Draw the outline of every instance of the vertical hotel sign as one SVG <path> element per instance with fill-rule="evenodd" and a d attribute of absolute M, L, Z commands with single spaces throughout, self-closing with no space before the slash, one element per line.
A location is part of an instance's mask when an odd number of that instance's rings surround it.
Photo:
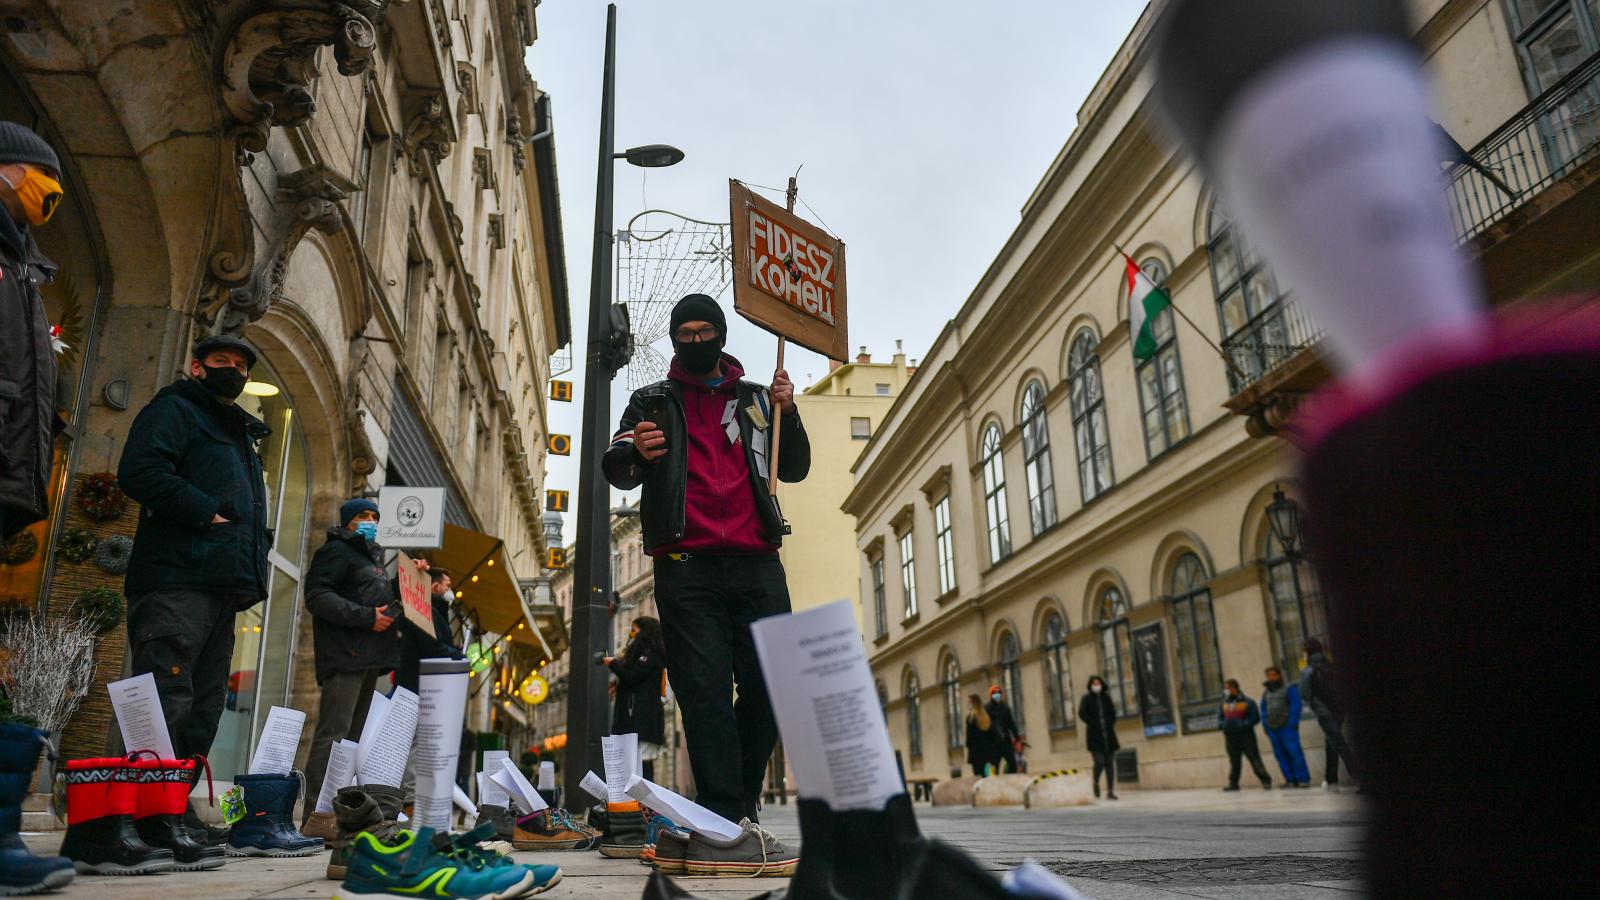
<path fill-rule="evenodd" d="M 735 309 L 745 318 L 774 333 L 832 359 L 847 361 L 848 347 L 844 242 L 758 195 L 737 180 L 730 180 L 730 205 L 733 240 Z"/>

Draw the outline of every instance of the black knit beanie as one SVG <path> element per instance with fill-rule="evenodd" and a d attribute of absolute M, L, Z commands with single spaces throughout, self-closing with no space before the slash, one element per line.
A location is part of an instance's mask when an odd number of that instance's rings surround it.
<path fill-rule="evenodd" d="M 0 164 L 30 163 L 49 169 L 52 173 L 59 174 L 61 170 L 57 155 L 50 145 L 29 128 L 11 121 L 0 121 Z"/>
<path fill-rule="evenodd" d="M 670 321 L 671 334 L 675 336 L 679 326 L 685 322 L 694 321 L 706 321 L 716 326 L 720 335 L 725 338 L 727 330 L 725 316 L 721 308 L 713 298 L 703 294 L 691 294 L 682 298 L 673 308 Z"/>

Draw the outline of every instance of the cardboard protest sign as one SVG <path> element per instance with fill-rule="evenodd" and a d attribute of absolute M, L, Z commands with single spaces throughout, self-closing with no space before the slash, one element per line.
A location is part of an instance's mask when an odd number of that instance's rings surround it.
<path fill-rule="evenodd" d="M 832 359 L 847 361 L 848 347 L 844 242 L 783 208 L 760 197 L 737 180 L 730 180 L 730 202 L 734 265 L 734 306 L 740 315 L 774 333 Z"/>
<path fill-rule="evenodd" d="M 399 552 L 398 581 L 401 604 L 406 618 L 415 626 L 430 636 L 435 636 L 430 596 L 430 577 L 417 569 L 414 561 L 403 552 Z"/>

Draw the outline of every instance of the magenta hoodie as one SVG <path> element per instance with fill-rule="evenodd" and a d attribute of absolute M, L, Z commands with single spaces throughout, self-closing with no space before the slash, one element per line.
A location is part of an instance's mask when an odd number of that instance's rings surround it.
<path fill-rule="evenodd" d="M 722 356 L 724 378 L 714 386 L 684 370 L 674 356 L 668 377 L 680 384 L 685 416 L 686 480 L 684 534 L 682 540 L 653 549 L 652 555 L 680 552 L 731 555 L 750 555 L 776 552 L 779 546 L 768 541 L 756 505 L 743 439 L 730 442 L 724 418 L 732 406 L 733 422 L 738 423 L 744 414 L 736 407 L 736 385 L 744 373 L 741 363 L 725 352 Z"/>

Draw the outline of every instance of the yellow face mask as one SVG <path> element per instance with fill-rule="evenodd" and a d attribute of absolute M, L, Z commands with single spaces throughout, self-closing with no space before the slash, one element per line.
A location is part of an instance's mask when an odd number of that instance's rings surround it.
<path fill-rule="evenodd" d="M 0 173 L 0 179 L 14 191 L 23 208 L 24 214 L 29 224 L 33 226 L 43 225 L 50 219 L 63 196 L 63 191 L 59 182 L 35 167 L 25 165 L 23 178 L 19 186 Z"/>

